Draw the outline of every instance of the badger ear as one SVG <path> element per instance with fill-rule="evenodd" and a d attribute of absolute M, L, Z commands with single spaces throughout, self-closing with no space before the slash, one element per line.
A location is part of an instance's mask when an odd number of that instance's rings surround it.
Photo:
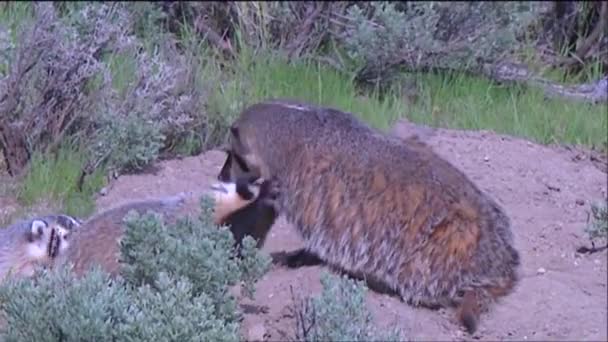
<path fill-rule="evenodd" d="M 40 219 L 36 219 L 31 222 L 30 239 L 33 240 L 39 238 L 43 235 L 44 231 L 48 226 L 48 223 L 45 221 Z"/>
<path fill-rule="evenodd" d="M 79 227 L 82 225 L 82 220 L 78 219 L 78 218 L 67 215 L 63 215 L 69 223 L 69 227 L 66 227 L 70 229 L 71 229 Z"/>

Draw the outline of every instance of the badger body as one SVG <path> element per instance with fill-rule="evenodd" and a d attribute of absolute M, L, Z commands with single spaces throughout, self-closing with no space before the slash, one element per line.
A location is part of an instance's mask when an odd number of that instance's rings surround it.
<path fill-rule="evenodd" d="M 277 99 L 255 104 L 245 109 L 231 127 L 230 152 L 245 162 L 247 170 L 267 179 L 274 179 L 280 188 L 276 203 L 278 211 L 298 230 L 304 240 L 306 253 L 349 273 L 382 282 L 409 303 L 432 307 L 457 305 L 459 321 L 472 333 L 476 330 L 480 313 L 495 299 L 511 292 L 518 280 L 519 255 L 514 246 L 510 220 L 500 205 L 484 193 L 460 171 L 421 142 L 413 142 L 388 136 L 364 124 L 352 114 L 329 108 L 318 107 L 298 101 Z M 233 165 L 232 174 L 237 176 L 244 168 Z"/>
<path fill-rule="evenodd" d="M 120 247 L 119 243 L 124 233 L 124 219 L 130 211 L 134 211 L 141 215 L 149 211 L 160 213 L 169 222 L 177 221 L 177 214 L 185 211 L 185 193 L 180 195 L 163 198 L 140 200 L 124 203 L 98 213 L 83 221 L 80 228 L 71 236 L 71 243 L 66 252 L 57 260 L 57 264 L 66 265 L 71 263 L 72 269 L 77 276 L 82 276 L 94 266 L 98 266 L 112 276 L 118 276 L 120 269 Z"/>

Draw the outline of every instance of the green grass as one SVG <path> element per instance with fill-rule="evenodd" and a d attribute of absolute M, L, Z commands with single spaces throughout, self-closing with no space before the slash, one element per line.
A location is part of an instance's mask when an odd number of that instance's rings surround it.
<path fill-rule="evenodd" d="M 210 105 L 212 112 L 221 113 L 231 121 L 237 117 L 240 110 L 245 106 L 264 99 L 282 97 L 293 98 L 317 104 L 333 107 L 352 112 L 373 126 L 382 129 L 386 129 L 405 112 L 405 103 L 395 96 L 385 96 L 382 100 L 375 94 L 360 95 L 348 76 L 340 73 L 332 68 L 315 62 L 302 61 L 295 63 L 290 63 L 280 57 L 268 54 L 261 54 L 256 57 L 248 56 L 246 52 L 238 62 L 236 76 L 229 79 L 212 94 Z"/>
<path fill-rule="evenodd" d="M 233 121 L 243 107 L 257 101 L 273 97 L 289 97 L 350 111 L 377 128 L 388 129 L 397 118 L 406 117 L 415 122 L 439 127 L 474 130 L 493 130 L 498 133 L 522 137 L 542 144 L 563 143 L 606 149 L 608 130 L 608 116 L 606 106 L 572 102 L 545 98 L 540 90 L 530 89 L 524 90 L 519 87 L 500 87 L 484 79 L 461 75 L 420 74 L 406 76 L 418 81 L 418 101 L 412 105 L 408 105 L 400 90 L 396 88 L 381 98 L 375 94 L 360 95 L 349 77 L 329 67 L 306 61 L 290 63 L 279 57 L 264 53 L 254 57 L 245 53 L 238 61 L 236 75 L 224 81 L 211 96 L 210 103 L 211 112 L 221 115 L 229 122 Z"/>
<path fill-rule="evenodd" d="M 34 205 L 39 201 L 49 201 L 55 204 L 65 213 L 81 217 L 89 215 L 95 209 L 94 194 L 104 186 L 105 180 L 103 168 L 99 168 L 96 172 L 86 178 L 82 191 L 78 191 L 77 184 L 85 158 L 85 154 L 71 147 L 62 147 L 54 158 L 36 154 L 32 157 L 28 171 L 25 176 L 18 193 L 18 199 L 28 206 Z"/>
<path fill-rule="evenodd" d="M 563 143 L 606 149 L 608 130 L 608 113 L 606 105 L 594 105 L 554 99 L 545 99 L 541 91 L 534 89 L 523 90 L 517 87 L 499 87 L 486 80 L 463 75 L 451 76 L 425 74 L 427 75 L 414 75 L 417 79 L 419 86 L 420 101 L 408 112 L 408 116 L 415 122 L 451 128 L 479 130 L 480 129 L 493 130 L 500 133 L 527 138 L 542 144 Z"/>

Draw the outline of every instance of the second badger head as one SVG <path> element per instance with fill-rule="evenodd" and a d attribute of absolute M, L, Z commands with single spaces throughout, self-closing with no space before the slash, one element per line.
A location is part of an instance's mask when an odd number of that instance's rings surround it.
<path fill-rule="evenodd" d="M 218 177 L 219 182 L 212 185 L 211 190 L 215 202 L 213 218 L 214 224 L 228 226 L 233 235 L 238 250 L 245 236 L 250 234 L 257 242 L 258 249 L 262 247 L 268 233 L 278 216 L 278 212 L 276 208 L 276 199 L 279 194 L 276 185 L 272 181 L 263 179 L 251 174 L 241 174 L 237 176 L 231 173 L 233 155 L 227 150 L 227 159 Z"/>

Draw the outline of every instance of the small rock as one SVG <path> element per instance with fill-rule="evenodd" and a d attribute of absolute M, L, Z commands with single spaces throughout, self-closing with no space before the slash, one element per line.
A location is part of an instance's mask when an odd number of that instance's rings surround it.
<path fill-rule="evenodd" d="M 263 323 L 257 323 L 259 324 L 255 324 L 248 329 L 247 333 L 248 341 L 264 341 L 266 334 L 267 331 Z"/>
<path fill-rule="evenodd" d="M 541 275 L 546 273 L 546 269 L 545 269 L 542 267 L 537 270 L 537 274 Z"/>
<path fill-rule="evenodd" d="M 585 201 L 582 199 L 578 199 L 574 202 L 578 205 L 581 206 L 585 204 Z"/>
<path fill-rule="evenodd" d="M 486 162 L 488 162 L 490 160 L 488 156 L 484 156 L 483 160 Z"/>
<path fill-rule="evenodd" d="M 108 192 L 108 191 L 106 187 L 104 187 L 99 191 L 101 192 L 99 192 L 101 196 L 106 196 Z"/>

